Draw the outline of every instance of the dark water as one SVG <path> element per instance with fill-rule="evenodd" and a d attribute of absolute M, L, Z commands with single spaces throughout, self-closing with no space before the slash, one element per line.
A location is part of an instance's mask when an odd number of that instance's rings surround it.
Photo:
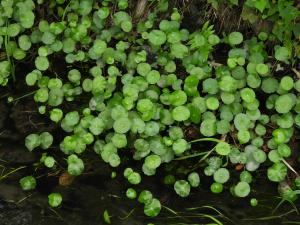
<path fill-rule="evenodd" d="M 205 215 L 212 215 L 225 224 L 256 224 L 260 225 L 291 224 L 290 222 L 300 222 L 300 218 L 290 204 L 284 204 L 272 215 L 272 211 L 280 201 L 277 197 L 276 185 L 267 182 L 262 178 L 258 178 L 253 185 L 256 188 L 251 195 L 259 199 L 258 207 L 251 207 L 249 203 L 250 198 L 244 199 L 233 198 L 227 190 L 221 195 L 210 194 L 205 180 L 200 188 L 194 189 L 189 197 L 184 199 L 177 196 L 172 189 L 162 185 L 160 178 L 145 178 L 141 184 L 135 190 L 140 191 L 146 188 L 152 191 L 155 197 L 159 198 L 164 206 L 160 215 L 155 218 L 148 218 L 144 216 L 142 206 L 134 200 L 125 199 L 125 191 L 129 186 L 122 176 L 120 171 L 116 179 L 110 179 L 110 168 L 98 159 L 94 159 L 98 166 L 95 171 L 91 171 L 75 180 L 72 185 L 63 188 L 57 184 L 58 176 L 39 177 L 37 190 L 33 192 L 23 192 L 18 185 L 17 180 L 29 171 L 25 168 L 0 181 L 0 225 L 99 225 L 104 224 L 103 213 L 106 209 L 111 217 L 112 224 L 123 225 L 143 225 L 151 222 L 156 225 L 183 224 L 208 224 L 214 222 Z M 63 196 L 63 204 L 60 208 L 52 209 L 47 205 L 47 195 L 52 192 L 60 192 Z M 17 155 L 31 163 L 30 158 L 24 149 L 16 147 L 9 147 L 11 155 Z M 219 210 L 222 216 L 218 216 L 217 212 L 204 206 L 210 206 Z M 5 146 L 2 146 L 0 150 L 4 152 Z M 188 208 L 198 208 L 193 210 Z"/>

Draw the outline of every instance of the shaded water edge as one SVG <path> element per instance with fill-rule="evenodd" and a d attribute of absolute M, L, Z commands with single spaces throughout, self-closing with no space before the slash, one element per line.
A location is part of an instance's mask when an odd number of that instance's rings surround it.
<path fill-rule="evenodd" d="M 277 184 L 267 182 L 263 175 L 255 179 L 251 196 L 243 199 L 232 197 L 228 190 L 219 195 L 209 193 L 209 183 L 204 179 L 199 188 L 193 189 L 190 196 L 186 198 L 181 198 L 176 195 L 172 187 L 166 187 L 162 182 L 163 173 L 159 173 L 157 177 L 145 177 L 140 185 L 135 188 L 139 192 L 145 189 L 152 191 L 153 195 L 160 200 L 163 206 L 160 215 L 154 218 L 149 218 L 143 214 L 143 207 L 135 200 L 126 199 L 125 193 L 129 185 L 123 177 L 122 170 L 118 169 L 116 179 L 110 179 L 111 168 L 96 158 L 97 168 L 75 179 L 71 186 L 63 187 L 58 185 L 58 174 L 43 173 L 38 179 L 37 191 L 29 192 L 23 192 L 17 182 L 23 176 L 33 169 L 29 164 L 24 168 L 15 164 L 13 168 L 21 168 L 0 181 L 0 225 L 93 225 L 106 224 L 103 219 L 103 214 L 106 209 L 111 217 L 111 224 L 124 225 L 143 225 L 151 222 L 156 225 L 187 224 L 210 224 L 215 223 L 214 218 L 225 224 L 259 224 L 299 224 L 300 218 L 295 209 L 300 207 L 299 200 L 294 207 L 289 203 L 283 203 L 274 213 L 274 210 L 280 201 L 277 191 Z M 50 192 L 61 192 L 63 197 L 63 203 L 61 207 L 53 209 L 48 206 L 47 197 Z M 16 157 L 21 156 L 24 160 L 27 151 L 20 145 L 18 146 L 2 142 L 1 150 L 8 149 Z M 1 177 L 12 170 L 9 165 L 1 164 Z M 249 202 L 251 197 L 256 197 L 259 202 L 258 206 L 252 208 Z"/>

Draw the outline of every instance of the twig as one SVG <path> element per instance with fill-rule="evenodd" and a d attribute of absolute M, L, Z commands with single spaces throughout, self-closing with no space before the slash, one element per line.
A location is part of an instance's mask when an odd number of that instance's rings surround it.
<path fill-rule="evenodd" d="M 286 160 L 282 158 L 283 159 L 281 159 L 284 164 L 293 172 L 298 176 L 299 176 L 299 174 Z"/>
<path fill-rule="evenodd" d="M 28 166 L 24 166 L 20 167 L 9 172 L 0 177 L 0 181 L 6 178 L 10 175 L 18 171 L 27 167 Z"/>
<path fill-rule="evenodd" d="M 24 197 L 25 198 L 23 198 L 16 202 L 17 205 L 29 198 L 33 195 L 33 193 L 29 195 Z"/>

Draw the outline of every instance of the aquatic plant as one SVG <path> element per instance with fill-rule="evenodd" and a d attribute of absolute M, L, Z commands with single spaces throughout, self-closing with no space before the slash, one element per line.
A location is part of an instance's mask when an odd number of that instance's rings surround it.
<path fill-rule="evenodd" d="M 147 190 L 139 190 L 139 185 L 145 176 L 153 176 L 167 165 L 184 160 L 191 160 L 192 168 L 181 174 L 175 172 L 164 179 L 165 183 L 172 186 L 179 196 L 186 197 L 195 189 L 201 187 L 200 176 L 211 176 L 211 192 L 216 194 L 229 189 L 233 196 L 243 198 L 250 195 L 252 182 L 258 169 L 268 167 L 264 173 L 270 181 L 279 183 L 287 179 L 289 169 L 296 174 L 293 190 L 299 188 L 299 175 L 287 161 L 293 151 L 290 145 L 293 136 L 300 126 L 300 81 L 296 74 L 275 71 L 281 65 L 292 65 L 296 62 L 298 45 L 279 41 L 270 50 L 269 43 L 274 35 L 264 31 L 250 38 L 237 31 L 218 36 L 214 31 L 214 27 L 207 22 L 195 32 L 182 27 L 182 13 L 175 7 L 167 17 L 168 1 L 148 1 L 158 5 L 151 11 L 146 11 L 144 17 L 138 19 L 131 15 L 128 0 L 111 1 L 73 0 L 68 3 L 63 0 L 50 1 L 48 15 L 52 19 L 36 17 L 34 11 L 43 6 L 44 1 L 20 0 L 8 1 L 2 0 L 0 8 L 1 15 L 0 24 L 0 47 L 5 49 L 6 59 L 0 63 L 0 84 L 5 86 L 13 74 L 14 60 L 21 61 L 29 56 L 33 57 L 33 70 L 26 75 L 26 84 L 34 90 L 33 98 L 39 107 L 39 112 L 56 124 L 64 135 L 62 140 L 54 140 L 53 134 L 46 132 L 30 134 L 25 138 L 25 144 L 29 151 L 43 153 L 39 163 L 54 171 L 61 165 L 72 176 L 80 176 L 89 162 L 84 161 L 84 154 L 92 149 L 97 157 L 114 168 L 122 165 L 124 151 L 131 156 L 130 160 L 143 162 L 141 168 L 125 168 L 123 176 L 134 187 L 127 188 L 126 195 L 129 199 L 136 199 L 143 204 L 145 215 L 152 217 L 158 215 L 162 207 L 160 201 Z M 224 63 L 214 62 L 214 50 L 221 45 L 227 46 L 229 50 Z M 24 190 L 31 191 L 37 184 L 34 177 L 21 178 L 20 183 Z M 49 204 L 56 208 L 63 202 L 60 193 L 49 194 Z M 279 15 L 284 19 L 282 4 L 293 10 L 293 17 L 300 14 L 288 1 L 278 1 Z M 57 141 L 67 160 L 56 157 L 49 148 L 56 146 Z M 246 1 L 245 6 L 258 9 L 261 13 L 272 8 L 268 5 L 251 5 L 252 1 Z M 198 138 L 188 138 L 185 131 L 191 126 L 195 126 L 199 132 Z M 196 143 L 206 141 L 213 145 L 211 149 L 194 147 Z M 65 65 L 62 72 L 56 67 L 57 57 Z M 231 179 L 237 173 L 239 180 Z M 234 165 L 242 168 L 234 171 Z M 256 205 L 254 198 L 250 205 Z"/>

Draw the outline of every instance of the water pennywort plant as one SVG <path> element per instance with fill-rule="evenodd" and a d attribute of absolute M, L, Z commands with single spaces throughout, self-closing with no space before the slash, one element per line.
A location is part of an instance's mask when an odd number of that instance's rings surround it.
<path fill-rule="evenodd" d="M 265 174 L 271 182 L 283 182 L 288 176 L 288 170 L 292 168 L 285 159 L 290 157 L 294 149 L 289 145 L 300 124 L 300 84 L 295 74 L 277 74 L 275 66 L 289 64 L 295 60 L 292 50 L 279 43 L 275 46 L 273 56 L 267 48 L 268 33 L 262 32 L 256 37 L 248 38 L 236 30 L 222 37 L 215 34 L 214 27 L 207 22 L 195 32 L 183 27 L 180 9 L 173 8 L 167 17 L 168 1 L 148 1 L 157 5 L 138 20 L 131 16 L 128 0 L 111 1 L 73 0 L 67 4 L 62 0 L 51 1 L 49 15 L 53 19 L 35 18 L 34 11 L 37 7 L 43 7 L 43 1 L 14 1 L 1 1 L 1 13 L 0 34 L 5 43 L 6 60 L 0 62 L 0 84 L 5 85 L 13 69 L 13 60 L 23 60 L 29 53 L 34 59 L 34 68 L 25 77 L 26 84 L 35 90 L 33 98 L 39 107 L 39 111 L 60 127 L 64 135 L 58 146 L 65 156 L 62 166 L 72 177 L 83 174 L 86 163 L 82 156 L 92 148 L 98 158 L 113 167 L 119 167 L 124 160 L 123 153 L 127 152 L 133 161 L 142 161 L 141 168 L 126 168 L 123 175 L 126 180 L 137 189 L 128 188 L 125 195 L 130 199 L 136 199 L 143 204 L 145 215 L 152 217 L 158 215 L 162 207 L 160 201 L 147 190 L 139 191 L 137 187 L 145 176 L 153 176 L 165 166 L 185 160 L 196 159 L 196 164 L 183 177 L 175 173 L 165 178 L 163 182 L 173 186 L 175 193 L 185 198 L 200 185 L 201 176 L 211 177 L 211 192 L 218 193 L 229 189 L 233 196 L 243 198 L 250 195 L 255 170 L 267 167 Z M 54 144 L 54 137 L 48 132 L 29 134 L 24 141 L 29 151 L 43 152 L 41 161 L 48 169 L 55 169 L 60 159 L 48 149 Z M 214 49 L 222 44 L 230 48 L 223 64 L 213 61 Z M 20 179 L 23 190 L 32 190 L 36 185 L 36 180 L 31 176 Z M 62 196 L 56 192 L 48 195 L 51 207 L 57 207 L 62 204 Z M 185 131 L 195 126 L 199 137 L 190 141 Z M 213 149 L 194 148 L 195 142 L 209 141 Z M 62 72 L 57 67 L 57 58 L 65 65 Z M 299 189 L 298 174 L 292 189 Z M 239 180 L 231 179 L 236 173 Z M 242 170 L 232 170 L 236 165 Z M 254 6 L 262 11 L 261 6 Z M 254 199 L 251 204 L 256 205 Z"/>

